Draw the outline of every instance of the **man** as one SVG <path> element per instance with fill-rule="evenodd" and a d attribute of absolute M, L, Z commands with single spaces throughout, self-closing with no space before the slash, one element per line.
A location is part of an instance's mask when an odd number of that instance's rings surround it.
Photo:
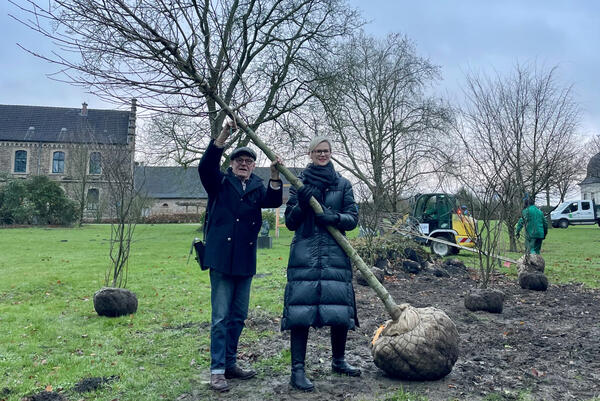
<path fill-rule="evenodd" d="M 261 178 L 253 174 L 256 157 L 255 151 L 247 147 L 236 148 L 230 155 L 231 166 L 224 174 L 220 169 L 220 161 L 225 143 L 230 134 L 237 128 L 234 121 L 228 120 L 216 140 L 211 141 L 201 160 L 198 168 L 201 181 L 208 194 L 207 212 L 204 263 L 210 270 L 212 315 L 211 328 L 211 373 L 210 386 L 217 391 L 226 391 L 230 388 L 227 379 L 249 379 L 257 373 L 252 370 L 244 370 L 237 365 L 236 360 L 238 342 L 248 311 L 250 289 L 252 277 L 256 272 L 256 243 L 262 220 L 261 208 L 276 208 L 282 204 L 282 185 L 276 165 L 282 162 L 279 158 L 271 164 L 271 178 L 266 189 Z"/>
<path fill-rule="evenodd" d="M 540 254 L 541 247 L 543 239 L 546 237 L 548 228 L 546 219 L 541 210 L 535 206 L 533 198 L 526 197 L 524 201 L 524 208 L 522 212 L 522 216 L 519 220 L 516 226 L 516 232 L 517 240 L 520 236 L 520 232 L 523 227 L 525 227 L 525 243 L 528 254 Z"/>

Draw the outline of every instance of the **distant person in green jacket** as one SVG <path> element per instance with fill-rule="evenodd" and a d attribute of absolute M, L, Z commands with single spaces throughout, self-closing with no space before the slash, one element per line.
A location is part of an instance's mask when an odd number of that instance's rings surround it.
<path fill-rule="evenodd" d="M 546 219 L 541 210 L 534 205 L 534 198 L 526 197 L 524 201 L 524 208 L 522 211 L 522 216 L 519 220 L 516 226 L 516 235 L 518 240 L 522 228 L 525 227 L 525 244 L 528 253 L 533 254 L 540 254 L 541 245 L 547 234 L 548 227 Z"/>

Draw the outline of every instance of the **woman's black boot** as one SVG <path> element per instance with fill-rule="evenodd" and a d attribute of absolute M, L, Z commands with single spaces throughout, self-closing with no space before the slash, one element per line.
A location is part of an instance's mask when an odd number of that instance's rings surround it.
<path fill-rule="evenodd" d="M 305 371 L 305 359 L 308 336 L 308 327 L 304 328 L 295 328 L 291 329 L 290 341 L 291 345 L 291 371 L 290 384 L 297 389 L 308 392 L 313 390 L 314 386 L 312 382 L 306 378 Z"/>
<path fill-rule="evenodd" d="M 353 377 L 361 376 L 361 370 L 349 364 L 345 360 L 345 348 L 347 337 L 348 328 L 337 326 L 331 326 L 331 333 L 332 357 L 332 371 L 336 373 L 347 375 Z"/>

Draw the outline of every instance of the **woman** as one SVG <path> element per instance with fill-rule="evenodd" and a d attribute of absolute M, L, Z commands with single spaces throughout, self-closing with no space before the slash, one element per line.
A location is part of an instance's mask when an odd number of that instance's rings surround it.
<path fill-rule="evenodd" d="M 312 391 L 314 386 L 305 376 L 305 358 L 309 327 L 331 326 L 332 371 L 351 376 L 360 376 L 361 370 L 346 363 L 344 356 L 347 331 L 358 326 L 350 260 L 327 230 L 328 224 L 343 232 L 356 228 L 358 221 L 358 212 L 350 182 L 335 171 L 331 161 L 331 141 L 325 137 L 317 137 L 310 142 L 309 149 L 310 163 L 300 177 L 305 185 L 296 192 L 292 187 L 285 213 L 286 226 L 295 233 L 291 246 L 287 274 L 288 281 L 285 291 L 282 330 L 291 330 L 291 385 L 299 390 Z M 323 206 L 323 213 L 316 216 L 308 202 L 312 196 Z"/>

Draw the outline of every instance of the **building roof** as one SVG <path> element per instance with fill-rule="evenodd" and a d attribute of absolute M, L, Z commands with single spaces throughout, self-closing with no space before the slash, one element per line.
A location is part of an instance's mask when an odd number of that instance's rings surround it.
<path fill-rule="evenodd" d="M 54 142 L 116 144 L 127 144 L 127 139 L 130 111 L 111 110 L 87 109 L 87 115 L 83 117 L 81 108 L 68 108 L 37 106 L 9 105 L 0 105 L 0 141 Z"/>
<path fill-rule="evenodd" d="M 179 167 L 145 166 L 136 166 L 134 172 L 134 181 L 136 190 L 143 187 L 142 193 L 151 198 L 176 199 L 204 199 L 208 197 L 206 192 L 200 181 L 197 168 L 192 166 L 187 168 Z"/>
<path fill-rule="evenodd" d="M 578 185 L 584 185 L 589 184 L 600 183 L 600 152 L 590 159 L 587 168 L 587 173 L 586 178 Z"/>
<path fill-rule="evenodd" d="M 143 185 L 142 193 L 151 198 L 174 199 L 206 199 L 208 196 L 200 181 L 198 173 L 197 166 L 191 166 L 187 168 L 179 167 L 143 166 L 135 166 L 134 177 L 134 182 L 137 190 Z M 257 167 L 253 172 L 267 182 L 270 176 L 270 168 L 266 167 Z M 282 175 L 282 180 L 284 184 L 284 199 L 287 199 L 289 192 L 289 183 Z M 304 169 L 300 168 L 289 168 L 296 176 Z"/>

